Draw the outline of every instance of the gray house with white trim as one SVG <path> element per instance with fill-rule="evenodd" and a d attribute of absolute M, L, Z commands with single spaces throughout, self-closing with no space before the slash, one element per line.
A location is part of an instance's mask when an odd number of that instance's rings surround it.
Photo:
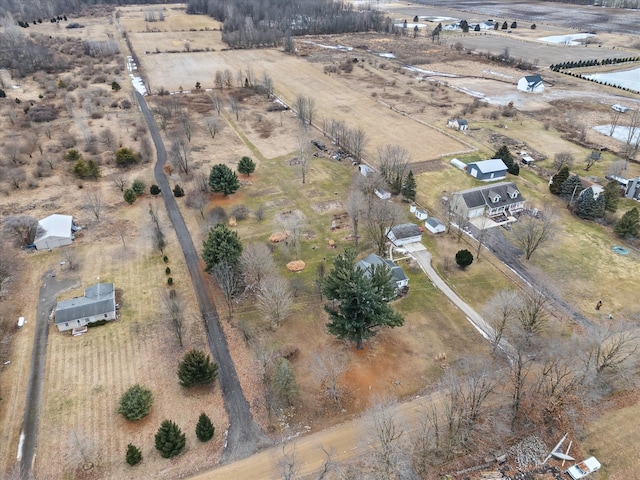
<path fill-rule="evenodd" d="M 58 302 L 55 311 L 55 319 L 54 323 L 60 332 L 71 330 L 101 320 L 106 320 L 108 321 L 117 319 L 116 313 L 115 292 L 113 283 L 99 283 L 85 289 L 84 296 Z"/>
<path fill-rule="evenodd" d="M 416 224 L 410 223 L 406 223 L 404 224 L 396 225 L 389 230 L 386 237 L 392 242 L 394 246 L 400 246 L 409 243 L 420 242 L 422 238 L 422 232 Z"/>
<path fill-rule="evenodd" d="M 526 200 L 519 191 L 514 182 L 501 182 L 500 183 L 478 187 L 453 193 L 451 200 L 451 208 L 454 213 L 464 218 L 471 219 L 485 215 L 489 218 L 512 215 L 523 210 Z"/>
<path fill-rule="evenodd" d="M 381 265 L 385 265 L 389 268 L 392 275 L 392 279 L 395 283 L 397 291 L 408 286 L 409 280 L 400 266 L 396 265 L 392 260 L 386 260 L 379 256 L 372 253 L 363 259 L 357 262 L 356 266 L 365 271 L 366 274 L 371 275 L 371 274 L 375 268 Z"/>
<path fill-rule="evenodd" d="M 502 159 L 498 158 L 469 163 L 466 168 L 466 170 L 470 175 L 479 180 L 486 181 L 505 180 L 508 168 Z"/>

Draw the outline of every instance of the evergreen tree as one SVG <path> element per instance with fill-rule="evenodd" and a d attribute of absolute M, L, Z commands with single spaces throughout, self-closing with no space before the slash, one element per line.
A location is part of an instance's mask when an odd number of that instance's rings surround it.
<path fill-rule="evenodd" d="M 604 208 L 605 204 L 604 199 L 604 195 L 599 195 L 597 199 L 594 196 L 592 188 L 588 188 L 582 192 L 576 203 L 576 212 L 579 217 L 586 220 L 593 220 L 601 218 L 604 216 Z"/>
<path fill-rule="evenodd" d="M 560 187 L 559 194 L 565 197 L 577 199 L 583 190 L 583 186 L 581 178 L 577 175 L 573 175 L 566 179 Z"/>
<path fill-rule="evenodd" d="M 134 203 L 136 199 L 136 195 L 134 191 L 131 189 L 126 189 L 124 192 L 123 196 L 125 201 L 129 204 L 130 204 Z"/>
<path fill-rule="evenodd" d="M 209 179 L 209 185 L 213 192 L 220 192 L 226 195 L 232 194 L 237 191 L 240 185 L 237 175 L 230 168 L 223 164 L 218 164 L 211 168 Z"/>
<path fill-rule="evenodd" d="M 624 238 L 627 237 L 637 237 L 640 231 L 640 213 L 637 207 L 634 207 L 627 211 L 616 223 L 614 227 L 614 232 L 619 236 Z"/>
<path fill-rule="evenodd" d="M 180 454 L 184 448 L 186 443 L 186 437 L 177 424 L 169 420 L 164 420 L 162 423 L 155 436 L 155 446 L 157 450 L 159 450 L 163 458 L 170 458 Z"/>
<path fill-rule="evenodd" d="M 256 165 L 250 157 L 243 156 L 239 162 L 237 169 L 239 173 L 249 176 L 255 171 Z"/>
<path fill-rule="evenodd" d="M 405 179 L 404 183 L 403 183 L 401 192 L 403 197 L 408 201 L 415 201 L 416 195 L 417 184 L 413 174 L 411 170 L 410 170 Z"/>
<path fill-rule="evenodd" d="M 287 405 L 291 405 L 293 401 L 300 391 L 296 380 L 295 373 L 291 364 L 287 359 L 281 358 L 278 362 L 272 380 L 272 388 L 279 399 L 287 403 Z"/>
<path fill-rule="evenodd" d="M 210 441 L 213 437 L 215 432 L 215 428 L 212 423 L 209 417 L 205 413 L 201 413 L 195 430 L 197 438 L 202 442 Z"/>
<path fill-rule="evenodd" d="M 82 159 L 82 156 L 80 152 L 76 149 L 71 149 L 66 152 L 64 156 L 64 160 L 72 162 L 76 162 L 81 159 Z"/>
<path fill-rule="evenodd" d="M 202 256 L 206 265 L 205 271 L 208 273 L 217 265 L 223 262 L 234 266 L 238 264 L 240 256 L 242 252 L 242 245 L 236 231 L 231 231 L 226 224 L 219 223 L 210 229 L 207 239 L 203 243 L 203 251 Z"/>
<path fill-rule="evenodd" d="M 472 264 L 474 259 L 472 253 L 468 250 L 464 249 L 457 252 L 455 256 L 456 262 L 463 269 Z"/>
<path fill-rule="evenodd" d="M 142 458 L 142 454 L 139 448 L 132 444 L 128 444 L 126 454 L 126 461 L 129 465 L 133 466 L 141 462 Z"/>
<path fill-rule="evenodd" d="M 605 210 L 611 212 L 616 212 L 618 205 L 620 197 L 621 191 L 620 187 L 617 181 L 614 180 L 607 183 L 602 194 L 604 195 L 605 206 Z"/>
<path fill-rule="evenodd" d="M 339 338 L 355 342 L 358 350 L 363 348 L 362 341 L 376 335 L 378 328 L 386 326 L 391 328 L 403 325 L 404 320 L 402 316 L 391 308 L 388 303 L 395 295 L 395 287 L 390 270 L 385 264 L 366 271 L 357 266 L 355 262 L 356 252 L 352 249 L 348 249 L 335 259 L 333 269 L 327 276 L 322 286 L 322 292 L 328 299 L 333 301 L 332 305 L 324 307 L 329 316 L 329 322 L 326 326 L 329 333 Z"/>
<path fill-rule="evenodd" d="M 210 356 L 199 350 L 193 349 L 186 353 L 179 365 L 178 370 L 178 376 L 181 386 L 188 388 L 197 385 L 211 384 L 217 379 L 218 366 L 210 360 Z"/>
<path fill-rule="evenodd" d="M 185 195 L 184 190 L 179 184 L 176 184 L 173 190 L 173 193 L 176 198 L 179 198 L 184 196 Z"/>
<path fill-rule="evenodd" d="M 153 396 L 150 390 L 136 384 L 128 389 L 121 397 L 118 412 L 124 416 L 127 420 L 136 421 L 145 417 L 149 412 L 153 402 Z"/>
<path fill-rule="evenodd" d="M 121 88 L 120 84 L 118 82 L 114 81 L 111 83 L 111 87 L 114 92 L 118 92 Z"/>
<path fill-rule="evenodd" d="M 87 177 L 88 175 L 88 169 L 86 164 L 82 158 L 80 158 L 74 165 L 72 168 L 72 173 L 78 178 L 83 179 Z"/>
<path fill-rule="evenodd" d="M 128 148 L 123 147 L 116 151 L 115 156 L 115 161 L 117 166 L 127 167 L 138 162 L 141 156 Z"/>
<path fill-rule="evenodd" d="M 93 178 L 95 181 L 101 175 L 99 166 L 95 161 L 90 159 L 86 162 L 87 168 L 87 177 L 89 178 Z"/>
<path fill-rule="evenodd" d="M 133 191 L 137 196 L 141 196 L 145 192 L 146 186 L 143 181 L 139 179 L 134 179 L 133 183 L 131 188 Z"/>
<path fill-rule="evenodd" d="M 498 149 L 494 155 L 494 158 L 501 158 L 507 167 L 509 173 L 513 175 L 519 175 L 519 167 L 514 160 L 512 155 L 507 145 L 503 145 Z"/>
<path fill-rule="evenodd" d="M 460 23 L 460 28 L 462 29 L 463 33 L 468 33 L 469 31 L 469 25 L 467 21 L 468 20 L 462 20 Z"/>
<path fill-rule="evenodd" d="M 158 185 L 154 184 L 150 186 L 150 194 L 154 196 L 155 196 L 161 193 L 161 190 Z"/>

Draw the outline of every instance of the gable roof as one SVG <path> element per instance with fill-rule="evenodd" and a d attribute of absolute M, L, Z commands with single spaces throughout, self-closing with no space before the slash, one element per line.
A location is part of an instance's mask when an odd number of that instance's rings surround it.
<path fill-rule="evenodd" d="M 111 283 L 100 283 L 85 289 L 84 296 L 58 302 L 56 307 L 55 316 L 55 323 L 58 324 L 111 312 L 115 311 L 115 298 L 114 285 Z"/>
<path fill-rule="evenodd" d="M 453 193 L 462 197 L 467 207 L 471 209 L 487 205 L 495 207 L 517 203 L 526 201 L 513 182 L 501 182 L 490 185 L 477 187 Z M 489 197 L 497 194 L 501 198 L 496 202 L 490 202 Z M 518 192 L 516 199 L 511 197 L 510 193 Z"/>
<path fill-rule="evenodd" d="M 392 279 L 396 282 L 402 282 L 408 279 L 401 267 L 396 265 L 392 260 L 385 260 L 381 257 L 371 252 L 368 256 L 356 263 L 356 265 L 364 271 L 367 276 L 371 274 L 371 269 L 380 265 L 386 265 L 389 269 L 392 275 Z"/>
<path fill-rule="evenodd" d="M 466 119 L 458 119 L 454 120 L 457 121 L 458 125 L 468 125 L 468 123 Z"/>
<path fill-rule="evenodd" d="M 405 223 L 392 227 L 390 231 L 391 231 L 397 240 L 423 235 L 422 233 L 417 225 L 413 223 Z"/>
<path fill-rule="evenodd" d="M 542 79 L 540 75 L 529 75 L 531 76 L 526 76 L 524 77 L 530 87 L 542 83 Z"/>
<path fill-rule="evenodd" d="M 445 226 L 443 223 L 436 218 L 432 217 L 430 217 L 424 222 L 426 223 L 432 227 Z"/>
<path fill-rule="evenodd" d="M 508 168 L 502 159 L 496 158 L 498 159 L 492 159 L 469 163 L 468 167 L 474 164 L 481 173 L 491 173 L 501 171 L 507 171 Z"/>
<path fill-rule="evenodd" d="M 41 232 L 34 241 L 35 242 L 41 239 L 49 237 L 59 237 L 70 238 L 72 230 L 72 216 L 68 215 L 54 214 L 38 221 Z"/>

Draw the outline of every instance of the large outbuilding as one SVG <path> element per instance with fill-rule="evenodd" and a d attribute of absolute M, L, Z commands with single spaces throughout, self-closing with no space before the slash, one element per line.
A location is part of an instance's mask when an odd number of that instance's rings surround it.
<path fill-rule="evenodd" d="M 82 327 L 101 320 L 111 321 L 117 318 L 116 312 L 115 291 L 113 283 L 99 283 L 85 289 L 84 296 L 58 302 L 55 311 L 55 325 L 60 332 Z"/>
<path fill-rule="evenodd" d="M 47 250 L 71 244 L 74 238 L 73 232 L 75 227 L 73 221 L 73 217 L 69 215 L 53 214 L 39 221 L 37 232 L 34 244 L 38 250 Z"/>
<path fill-rule="evenodd" d="M 493 159 L 469 163 L 466 168 L 466 171 L 473 177 L 483 181 L 488 181 L 505 180 L 508 169 L 503 160 L 498 158 L 499 159 Z"/>
<path fill-rule="evenodd" d="M 539 93 L 544 92 L 545 86 L 540 75 L 531 75 L 522 77 L 518 80 L 517 89 L 524 92 L 531 93 Z"/>
<path fill-rule="evenodd" d="M 387 237 L 396 247 L 409 243 L 420 242 L 422 238 L 422 232 L 416 224 L 410 223 L 403 224 L 397 225 L 388 230 Z"/>

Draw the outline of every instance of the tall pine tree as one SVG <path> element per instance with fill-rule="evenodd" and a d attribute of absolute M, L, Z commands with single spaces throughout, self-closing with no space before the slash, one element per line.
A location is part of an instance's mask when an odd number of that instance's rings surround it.
<path fill-rule="evenodd" d="M 507 145 L 503 145 L 498 149 L 494 155 L 494 158 L 501 158 L 507 167 L 509 173 L 513 175 L 519 175 L 519 165 L 515 162 L 511 153 Z"/>
<path fill-rule="evenodd" d="M 560 189 L 559 194 L 565 197 L 570 198 L 577 199 L 583 190 L 583 186 L 581 178 L 577 175 L 573 175 L 565 180 Z"/>
<path fill-rule="evenodd" d="M 415 201 L 416 196 L 417 184 L 413 174 L 411 170 L 410 170 L 405 179 L 404 183 L 403 183 L 401 192 L 406 201 Z"/>
<path fill-rule="evenodd" d="M 588 220 L 593 220 L 601 218 L 604 216 L 604 208 L 605 204 L 604 199 L 604 195 L 600 195 L 596 198 L 594 198 L 593 188 L 588 188 L 582 192 L 576 203 L 576 212 L 579 217 Z"/>
<path fill-rule="evenodd" d="M 179 365 L 178 374 L 180 385 L 188 388 L 197 385 L 201 385 L 213 383 L 217 377 L 218 368 L 217 364 L 213 363 L 208 355 L 199 350 L 193 349 L 186 353 Z"/>
<path fill-rule="evenodd" d="M 640 231 L 640 213 L 637 207 L 634 207 L 627 211 L 616 223 L 614 227 L 614 232 L 619 236 L 624 238 L 627 237 L 637 237 Z"/>
<path fill-rule="evenodd" d="M 126 457 L 126 461 L 129 465 L 133 466 L 141 462 L 142 458 L 142 454 L 139 448 L 132 444 L 128 444 L 127 448 Z"/>
<path fill-rule="evenodd" d="M 552 177 L 551 182 L 549 186 L 550 192 L 557 195 L 561 193 L 561 190 L 564 183 L 570 176 L 569 167 L 565 165 Z"/>
<path fill-rule="evenodd" d="M 299 388 L 292 365 L 287 359 L 281 358 L 278 362 L 272 378 L 272 387 L 275 394 L 288 405 L 292 405 L 292 401 L 299 394 Z"/>
<path fill-rule="evenodd" d="M 621 190 L 620 186 L 616 180 L 607 183 L 602 194 L 604 195 L 605 206 L 605 210 L 609 212 L 616 212 L 621 194 Z"/>

